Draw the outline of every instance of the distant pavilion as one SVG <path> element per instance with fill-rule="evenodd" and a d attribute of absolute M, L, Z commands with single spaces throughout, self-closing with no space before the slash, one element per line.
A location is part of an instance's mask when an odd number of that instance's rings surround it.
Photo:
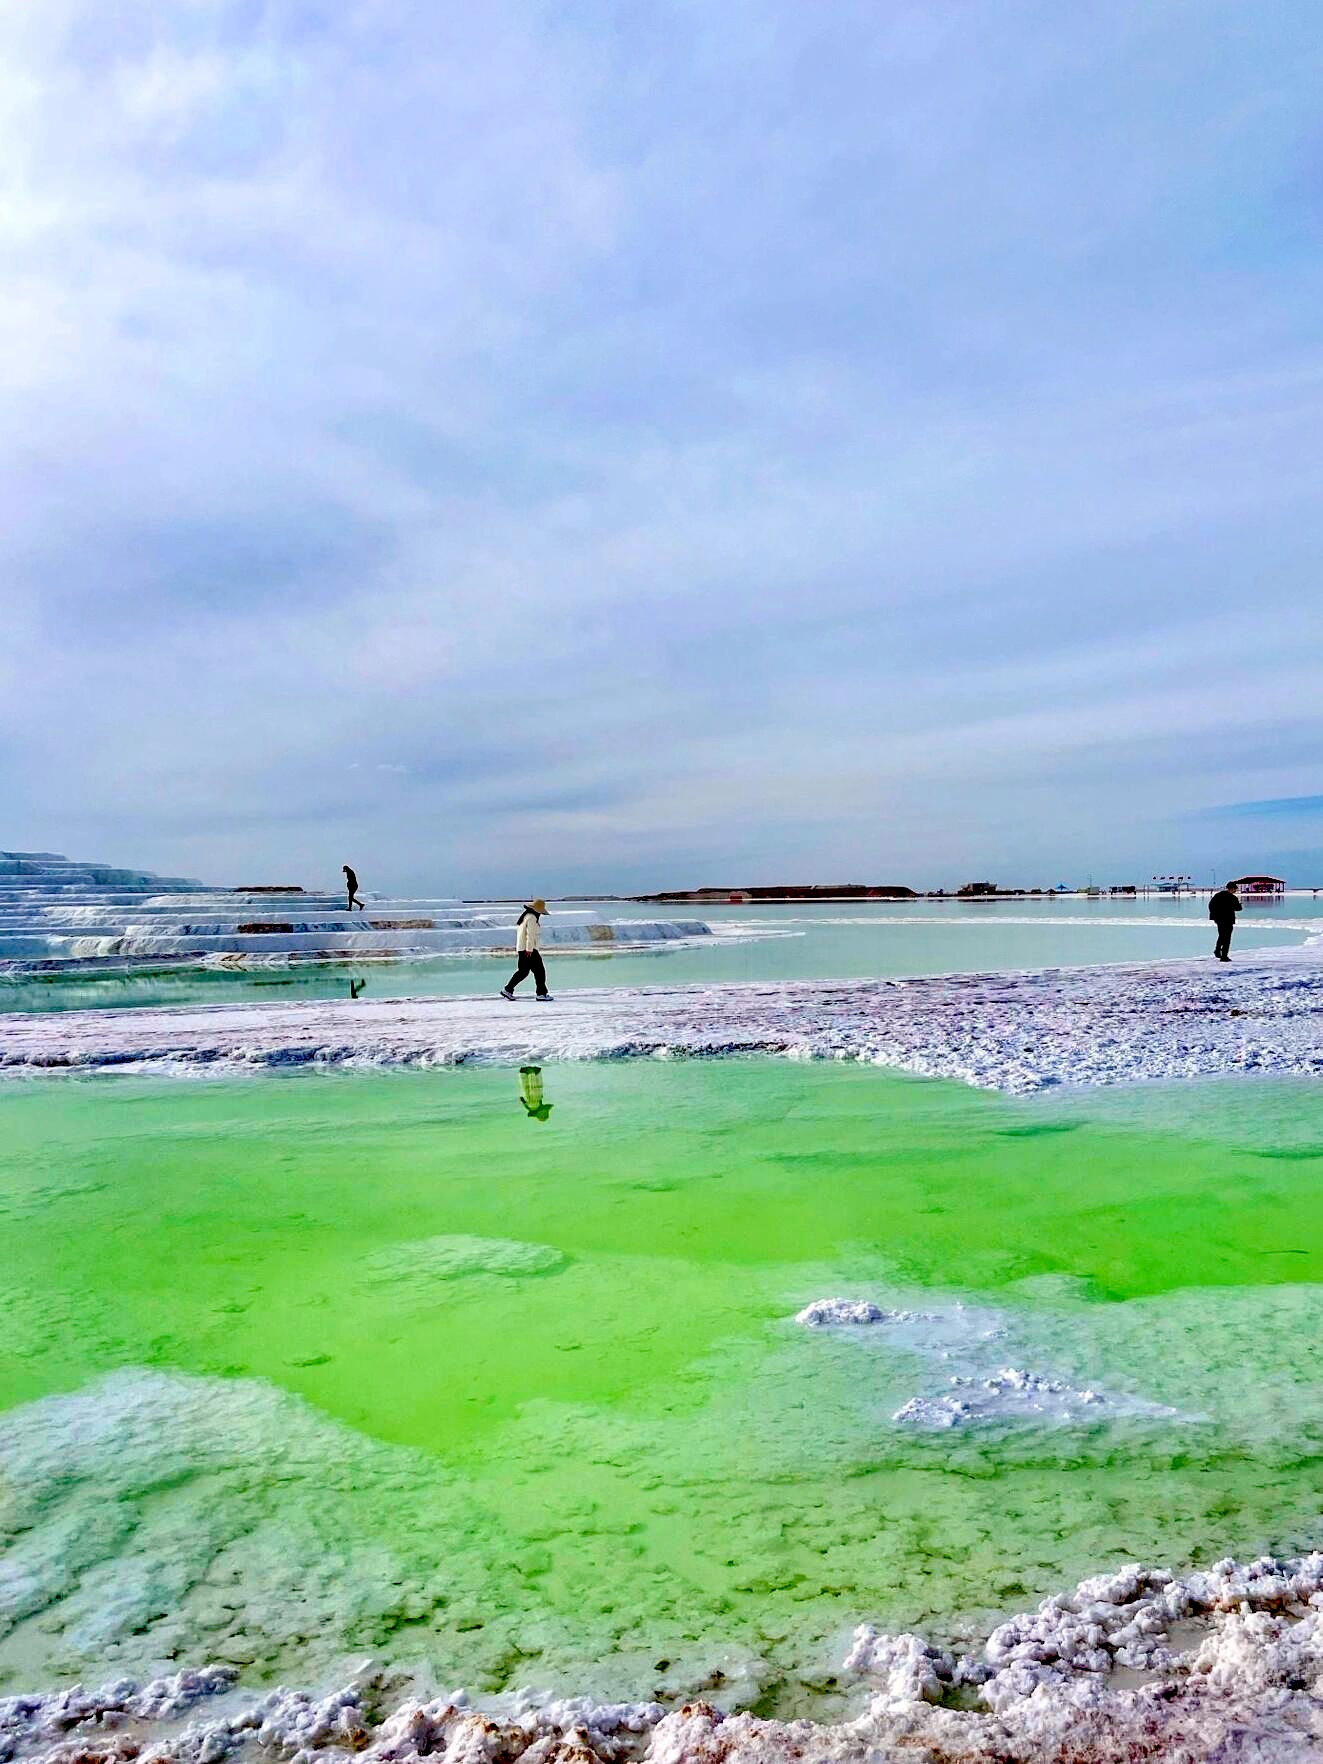
<path fill-rule="evenodd" d="M 1259 898 L 1280 896 L 1286 892 L 1286 883 L 1284 879 L 1268 875 L 1247 875 L 1228 882 L 1227 887 L 1243 896 L 1250 896 Z"/>

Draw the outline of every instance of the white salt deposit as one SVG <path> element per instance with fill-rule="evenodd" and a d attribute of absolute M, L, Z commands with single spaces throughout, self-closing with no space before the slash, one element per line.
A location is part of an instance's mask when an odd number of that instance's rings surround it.
<path fill-rule="evenodd" d="M 797 1314 L 795 1321 L 810 1328 L 839 1325 L 866 1325 L 892 1319 L 896 1314 L 884 1310 L 870 1301 L 856 1301 L 840 1298 L 815 1300 Z"/>
<path fill-rule="evenodd" d="M 350 1683 L 322 1695 L 278 1687 L 208 1717 L 204 1708 L 183 1728 L 168 1719 L 229 1688 L 231 1673 L 212 1667 L 142 1687 L 124 1680 L 100 1689 L 15 1697 L 0 1702 L 0 1759 L 40 1757 L 54 1764 L 94 1758 L 208 1764 L 250 1756 L 307 1764 L 340 1764 L 351 1754 L 369 1764 L 408 1764 L 425 1757 L 451 1764 L 776 1764 L 818 1759 L 839 1764 L 992 1764 L 993 1759 L 1021 1764 L 1112 1764 L 1124 1758 L 1191 1764 L 1237 1759 L 1269 1764 L 1303 1764 L 1323 1752 L 1323 1553 L 1290 1559 L 1226 1560 L 1182 1578 L 1136 1563 L 1091 1578 L 994 1628 L 982 1647 L 961 1654 L 909 1633 L 887 1634 L 859 1625 L 843 1664 L 867 1698 L 860 1714 L 836 1723 L 780 1722 L 693 1702 L 667 1712 L 657 1702 L 599 1704 L 583 1698 L 500 1697 L 478 1707 L 462 1691 L 430 1700 L 408 1697 L 383 1716 L 385 1677 L 364 1669 Z"/>
<path fill-rule="evenodd" d="M 195 882 L 79 864 L 47 854 L 0 853 L 0 971 L 15 975 L 36 971 L 128 969 L 185 964 L 238 967 L 317 961 L 419 958 L 444 954 L 512 951 L 517 905 L 478 906 L 449 900 L 392 900 L 369 894 L 362 910 L 348 911 L 344 894 L 264 889 L 207 889 Z M 605 920 L 590 911 L 562 909 L 544 918 L 540 936 L 544 947 L 639 947 L 709 936 L 709 926 L 697 920 Z"/>
<path fill-rule="evenodd" d="M 991 1354 L 1002 1355 L 1016 1324 L 1010 1315 L 959 1303 L 929 1311 L 884 1308 L 872 1301 L 835 1298 L 815 1300 L 799 1312 L 794 1321 L 809 1328 L 866 1328 L 869 1347 L 882 1352 L 927 1363 L 943 1377 L 943 1388 L 910 1396 L 890 1417 L 896 1425 L 935 1433 L 975 1424 L 1096 1422 L 1100 1420 L 1141 1417 L 1156 1420 L 1194 1419 L 1173 1408 L 1137 1396 L 1116 1394 L 1091 1386 L 1080 1386 L 1063 1377 L 1011 1365 L 989 1363 Z M 1045 1314 L 1037 1319 L 1040 1332 L 1051 1336 L 1054 1322 Z"/>
<path fill-rule="evenodd" d="M 437 1065 L 670 1055 L 770 1054 L 860 1060 L 1008 1092 L 1242 1072 L 1323 1073 L 1323 945 L 1323 940 L 1296 950 L 1252 953 L 1228 968 L 1208 960 L 900 980 L 572 990 L 546 1004 L 511 1005 L 495 996 L 396 1000 L 319 1000 L 294 1003 L 63 1013 L 10 1018 L 0 1026 L 0 1070 L 23 1071 L 121 1066 L 179 1072 L 200 1066 L 243 1068 L 300 1064 Z"/>
<path fill-rule="evenodd" d="M 1087 1412 L 1121 1406 L 1098 1391 L 1077 1389 L 1064 1381 L 1020 1368 L 1005 1367 L 985 1378 L 970 1375 L 952 1375 L 950 1390 L 939 1395 L 913 1397 L 894 1413 L 893 1421 L 925 1430 L 941 1430 L 978 1421 L 1041 1420 L 1069 1421 L 1086 1418 Z"/>

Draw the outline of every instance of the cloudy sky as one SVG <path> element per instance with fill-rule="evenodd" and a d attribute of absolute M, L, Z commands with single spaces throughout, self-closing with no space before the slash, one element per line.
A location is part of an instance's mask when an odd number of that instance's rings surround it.
<path fill-rule="evenodd" d="M 9 0 L 0 23 L 0 632 L 0 842 L 234 880 L 332 881 L 347 858 L 371 887 L 507 892 L 761 880 L 1055 881 L 1272 866 L 1323 883 L 1323 45 L 1315 0 L 521 0 L 448 5 L 382 0 Z"/>

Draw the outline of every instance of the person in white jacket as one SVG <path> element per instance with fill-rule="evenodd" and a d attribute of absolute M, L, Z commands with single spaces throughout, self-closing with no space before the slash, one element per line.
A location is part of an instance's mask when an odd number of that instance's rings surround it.
<path fill-rule="evenodd" d="M 526 905 L 519 915 L 516 931 L 517 968 L 501 992 L 502 997 L 514 1001 L 514 989 L 531 972 L 535 978 L 536 996 L 539 1000 L 548 1000 L 552 997 L 547 990 L 544 964 L 539 948 L 540 917 L 547 911 L 545 900 L 538 898 Z"/>

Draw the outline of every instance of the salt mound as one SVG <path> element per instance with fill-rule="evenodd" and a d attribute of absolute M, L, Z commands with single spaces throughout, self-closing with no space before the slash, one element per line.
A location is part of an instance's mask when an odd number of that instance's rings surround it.
<path fill-rule="evenodd" d="M 796 1315 L 795 1322 L 810 1327 L 842 1325 L 868 1325 L 892 1319 L 897 1314 L 885 1311 L 871 1301 L 854 1301 L 841 1298 L 815 1300 Z"/>

